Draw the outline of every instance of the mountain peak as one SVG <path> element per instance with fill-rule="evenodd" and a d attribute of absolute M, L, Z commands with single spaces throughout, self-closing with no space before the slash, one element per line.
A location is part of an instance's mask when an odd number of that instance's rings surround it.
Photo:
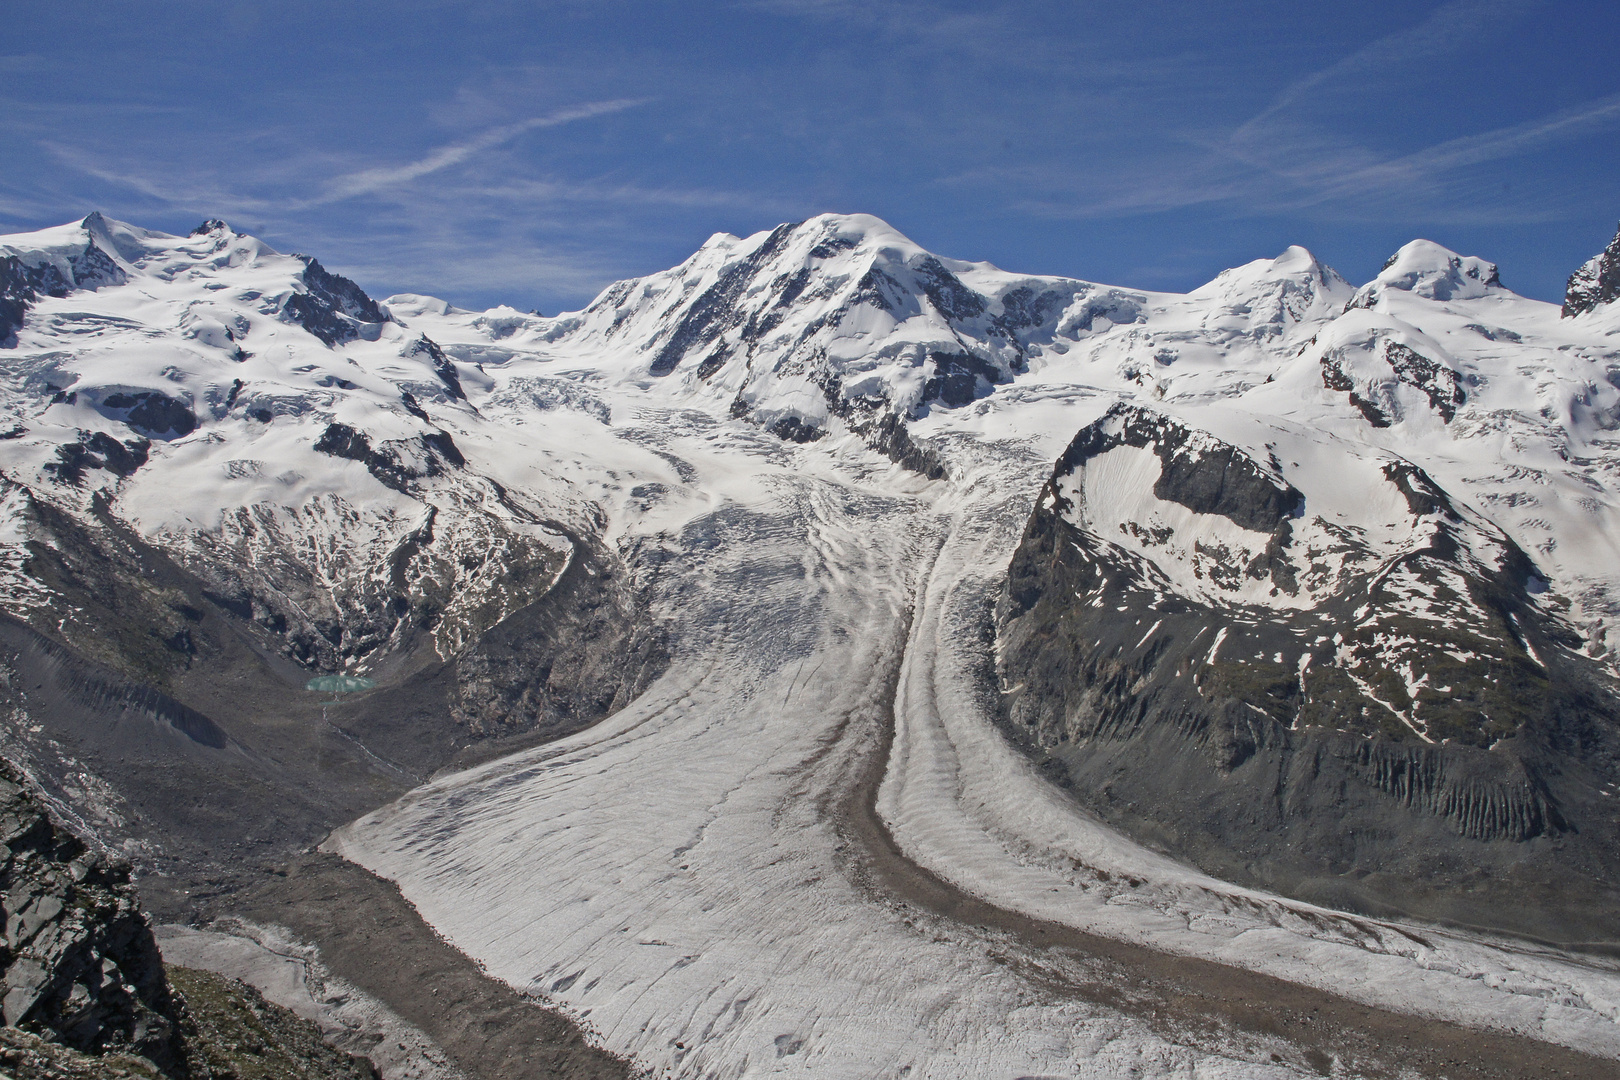
<path fill-rule="evenodd" d="M 1605 250 L 1589 260 L 1569 278 L 1562 313 L 1563 317 L 1570 317 L 1591 311 L 1620 297 L 1620 230 Z"/>
<path fill-rule="evenodd" d="M 1324 268 L 1310 251 L 1301 245 L 1291 245 L 1271 261 L 1274 268 L 1280 273 L 1321 272 Z"/>
<path fill-rule="evenodd" d="M 1206 295 L 1254 287 L 1260 283 L 1282 279 L 1294 279 L 1307 280 L 1342 289 L 1348 293 L 1350 286 L 1338 273 L 1319 261 L 1307 248 L 1299 245 L 1291 245 L 1275 258 L 1256 260 L 1224 271 L 1188 295 Z"/>
<path fill-rule="evenodd" d="M 1208 317 L 1229 324 L 1234 318 L 1267 338 L 1287 333 L 1296 325 L 1331 316 L 1344 308 L 1355 289 L 1335 271 L 1321 263 L 1308 249 L 1294 244 L 1272 259 L 1260 259 L 1225 271 L 1188 295 L 1190 299 L 1214 303 Z"/>
<path fill-rule="evenodd" d="M 1437 243 L 1422 238 L 1406 244 L 1387 260 L 1379 274 L 1360 289 L 1352 302 L 1354 306 L 1371 307 L 1386 290 L 1404 291 L 1431 300 L 1446 301 L 1481 297 L 1492 287 L 1501 287 L 1497 265 L 1476 257 L 1463 256 Z"/>

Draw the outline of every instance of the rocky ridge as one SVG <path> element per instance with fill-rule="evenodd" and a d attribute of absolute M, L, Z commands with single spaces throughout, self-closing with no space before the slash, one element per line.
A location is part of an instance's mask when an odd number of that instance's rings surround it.
<path fill-rule="evenodd" d="M 129 867 L 112 861 L 57 824 L 28 790 L 24 777 L 8 765 L 0 765 L 0 841 L 5 844 L 6 862 L 0 873 L 6 919 L 3 1018 L 7 1026 L 21 1026 L 85 1052 L 125 1051 L 141 1055 L 172 1071 L 181 1067 L 185 1053 L 176 1022 L 178 1014 L 165 978 L 159 950 L 129 879 Z"/>
<path fill-rule="evenodd" d="M 181 968 L 167 968 L 130 878 L 130 867 L 59 823 L 32 790 L 26 776 L 0 758 L 0 831 L 6 856 L 0 874 L 6 932 L 0 986 L 0 1068 L 15 1077 L 137 1076 L 197 1080 L 232 1077 L 286 1077 L 376 1079 L 370 1064 L 326 1045 L 317 1026 L 263 1000 L 257 991 L 234 980 Z"/>
<path fill-rule="evenodd" d="M 1009 730 L 1088 806 L 1227 877 L 1335 906 L 1499 925 L 1567 940 L 1603 940 L 1613 931 L 1603 913 L 1620 892 L 1609 870 L 1618 844 L 1602 795 L 1620 765 L 1620 715 L 1613 680 L 1588 658 L 1558 611 L 1536 602 L 1542 584 L 1528 555 L 1486 523 L 1459 510 L 1421 469 L 1393 462 L 1383 470 L 1384 499 L 1405 522 L 1382 542 L 1309 514 L 1317 491 L 1303 493 L 1239 449 L 1150 412 L 1127 405 L 1082 431 L 1060 459 L 1014 556 L 997 610 L 998 663 Z M 1514 913 L 1526 895 L 1537 899 L 1528 918 Z"/>
<path fill-rule="evenodd" d="M 1562 311 L 1563 317 L 1572 317 L 1585 314 L 1620 297 L 1620 231 L 1604 251 L 1595 256 L 1570 276 Z"/>

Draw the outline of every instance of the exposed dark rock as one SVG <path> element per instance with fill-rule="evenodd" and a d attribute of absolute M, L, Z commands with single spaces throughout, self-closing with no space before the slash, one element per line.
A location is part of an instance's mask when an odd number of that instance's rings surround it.
<path fill-rule="evenodd" d="M 1420 389 L 1427 397 L 1431 405 L 1447 423 L 1455 416 L 1455 408 L 1466 401 L 1466 394 L 1454 370 L 1416 352 L 1408 347 L 1392 341 L 1385 341 L 1384 353 L 1399 380 Z"/>
<path fill-rule="evenodd" d="M 718 347 L 701 361 L 696 372 L 700 379 L 707 380 L 717 373 L 731 353 L 723 346 Z"/>
<path fill-rule="evenodd" d="M 64 275 L 54 262 L 27 264 L 18 256 L 0 256 L 0 347 L 14 347 L 27 310 L 41 296 L 61 298 L 80 288 L 92 289 L 124 283 L 126 276 L 120 267 L 94 244 L 90 242 L 83 251 L 69 257 L 70 274 Z"/>
<path fill-rule="evenodd" d="M 823 239 L 810 251 L 810 257 L 818 259 L 825 259 L 833 257 L 842 252 L 852 250 L 858 245 L 856 241 L 845 237 L 831 236 Z"/>
<path fill-rule="evenodd" d="M 952 322 L 967 321 L 983 315 L 986 309 L 985 299 L 969 288 L 932 256 L 927 256 L 920 261 L 915 268 L 926 295 L 937 311 Z"/>
<path fill-rule="evenodd" d="M 86 469 L 104 469 L 120 477 L 128 477 L 148 461 L 150 445 L 146 439 L 139 438 L 120 442 L 104 432 L 95 432 L 81 436 L 79 441 L 61 444 L 57 449 L 57 461 L 48 463 L 44 467 L 59 482 L 76 486 L 82 484 Z"/>
<path fill-rule="evenodd" d="M 197 428 L 197 418 L 192 408 L 186 403 L 154 391 L 118 392 L 103 397 L 99 404 L 99 410 L 110 418 L 122 420 L 147 438 L 170 439 L 184 437 Z"/>
<path fill-rule="evenodd" d="M 166 967 L 130 879 L 130 868 L 63 826 L 31 791 L 29 781 L 10 762 L 0 758 L 0 912 L 6 935 L 0 946 L 0 1009 L 6 1026 L 0 1029 L 0 1074 L 46 1080 L 127 1076 L 181 1080 L 377 1080 L 372 1064 L 326 1045 L 318 1026 L 264 1000 L 256 990 L 237 981 L 183 968 Z"/>
<path fill-rule="evenodd" d="M 1251 531 L 1269 533 L 1294 514 L 1304 499 L 1300 492 L 1233 446 L 1211 439 L 1151 410 L 1122 403 L 1077 434 L 1055 465 L 1054 476 L 1067 476 L 1101 453 L 1120 445 L 1152 449 L 1161 462 L 1161 475 L 1153 491 L 1158 498 L 1182 504 L 1195 512 L 1220 515 Z"/>
<path fill-rule="evenodd" d="M 884 311 L 892 312 L 899 308 L 905 289 L 896 279 L 875 264 L 863 276 L 850 298 L 850 306 L 868 305 Z"/>
<path fill-rule="evenodd" d="M 1464 328 L 1471 330 L 1492 341 L 1505 341 L 1515 343 L 1523 342 L 1522 336 L 1515 332 L 1501 327 L 1489 327 L 1479 324 L 1469 324 Z"/>
<path fill-rule="evenodd" d="M 1397 385 L 1411 386 L 1424 394 L 1432 408 L 1448 423 L 1454 418 L 1457 407 L 1466 402 L 1467 396 L 1463 381 L 1453 369 L 1395 341 L 1384 340 L 1380 349 L 1393 373 L 1393 383 L 1389 379 L 1359 387 L 1348 357 L 1340 350 L 1331 350 L 1320 359 L 1323 385 L 1330 390 L 1348 392 L 1350 401 L 1374 427 L 1387 427 L 1402 418 L 1400 406 L 1393 393 Z M 1374 396 L 1368 397 L 1362 393 L 1363 388 Z"/>
<path fill-rule="evenodd" d="M 658 377 L 670 373 L 693 347 L 712 341 L 726 330 L 741 322 L 735 303 L 757 273 L 781 250 L 797 226 L 785 224 L 778 227 L 755 251 L 729 265 L 714 283 L 689 306 L 650 365 L 649 373 Z"/>
<path fill-rule="evenodd" d="M 449 434 L 441 431 L 420 435 L 414 440 L 394 440 L 373 448 L 367 435 L 345 424 L 334 422 L 327 426 L 314 446 L 315 451 L 360 462 L 383 484 L 400 492 L 407 492 L 414 481 L 444 475 L 448 468 L 462 468 L 466 461 Z M 405 451 L 413 441 L 420 452 L 407 457 Z"/>
<path fill-rule="evenodd" d="M 825 433 L 821 428 L 806 424 L 797 417 L 786 417 L 769 426 L 770 432 L 783 440 L 802 444 L 819 440 Z"/>
<path fill-rule="evenodd" d="M 1070 293 L 1053 290 L 1049 290 L 1038 293 L 1028 286 L 1022 286 L 1010 291 L 1001 298 L 1002 312 L 998 318 L 999 324 L 1010 331 L 1022 330 L 1043 325 L 1064 308 L 1072 298 Z"/>
<path fill-rule="evenodd" d="M 401 390 L 401 402 L 407 412 L 425 422 L 431 423 L 431 418 L 421 406 L 415 397 L 407 390 Z"/>
<path fill-rule="evenodd" d="M 158 947 L 129 880 L 129 866 L 114 862 L 56 823 L 29 790 L 25 778 L 8 763 L 0 760 L 0 843 L 5 853 L 0 878 L 6 922 L 1 1009 L 6 1025 L 22 1027 L 87 1053 L 122 1050 L 143 1055 L 168 1071 L 183 1070 L 184 1053 Z"/>
<path fill-rule="evenodd" d="M 904 421 L 898 414 L 885 412 L 877 422 L 867 425 L 866 437 L 868 445 L 894 462 L 931 480 L 942 479 L 948 474 L 944 463 L 932 449 L 913 440 Z"/>
<path fill-rule="evenodd" d="M 1005 381 L 1005 376 L 992 365 L 968 352 L 948 353 L 935 351 L 928 354 L 933 366 L 933 373 L 925 383 L 923 398 L 924 403 L 936 401 L 948 407 L 960 407 L 988 394 L 997 382 Z"/>
<path fill-rule="evenodd" d="M 455 468 L 463 468 L 467 463 L 449 433 L 442 430 L 424 434 L 419 437 L 422 445 L 435 453 L 438 459 Z M 441 472 L 433 472 L 431 466 L 425 475 L 441 475 Z"/>
<path fill-rule="evenodd" d="M 453 362 L 438 345 L 424 334 L 406 349 L 404 355 L 408 357 L 426 355 L 431 361 L 435 375 L 439 378 L 450 398 L 457 400 L 465 400 L 465 394 L 459 379 L 459 375 Z"/>
<path fill-rule="evenodd" d="M 1562 312 L 1562 317 L 1571 317 L 1589 312 L 1620 297 L 1620 231 L 1604 251 L 1594 257 L 1572 274 L 1568 282 Z M 3 332 L 3 321 L 0 321 L 0 332 Z"/>
<path fill-rule="evenodd" d="M 1342 357 L 1332 354 L 1323 357 L 1320 364 L 1324 386 L 1328 389 L 1348 393 L 1350 402 L 1367 420 L 1373 427 L 1384 428 L 1391 426 L 1391 418 L 1379 404 L 1361 395 L 1358 391 L 1354 380 L 1347 370 Z"/>
<path fill-rule="evenodd" d="M 294 256 L 306 262 L 303 278 L 307 291 L 295 293 L 283 304 L 283 313 L 331 347 L 360 337 L 360 324 L 377 324 L 387 321 L 387 314 L 352 280 L 326 271 L 317 260 L 307 256 Z"/>
<path fill-rule="evenodd" d="M 210 234 L 216 232 L 230 232 L 229 226 L 222 219 L 211 218 L 193 228 L 188 235 L 193 237 Z"/>
<path fill-rule="evenodd" d="M 123 270 L 99 247 L 91 242 L 83 251 L 70 255 L 69 259 L 74 287 L 78 289 L 98 289 L 106 286 L 123 285 L 127 279 Z"/>
<path fill-rule="evenodd" d="M 1503 537 L 1500 564 L 1481 567 L 1457 533 L 1467 524 L 1444 491 L 1419 469 L 1397 461 L 1385 471 L 1415 515 L 1434 522 L 1427 544 L 1379 567 L 1309 609 L 1214 607 L 1170 594 L 1134 556 L 1076 525 L 1056 482 L 1109 444 L 1153 445 L 1165 467 L 1155 495 L 1274 535 L 1266 570 L 1279 590 L 1290 590 L 1291 526 L 1299 495 L 1256 462 L 1203 436 L 1195 455 L 1168 422 L 1128 414 L 1110 437 L 1083 431 L 1060 462 L 1029 520 L 995 611 L 1003 715 L 1009 733 L 1086 807 L 1140 839 L 1228 878 L 1334 906 L 1460 922 L 1562 941 L 1613 941 L 1620 936 L 1620 834 L 1599 788 L 1620 764 L 1620 698 L 1572 633 L 1531 600 L 1534 563 Z M 1466 580 L 1458 610 L 1486 614 L 1440 620 L 1406 616 L 1389 576 L 1405 575 L 1439 602 Z M 1381 651 L 1395 638 L 1414 640 L 1427 682 L 1411 690 L 1400 664 Z M 1422 716 L 1426 741 L 1402 715 Z"/>
<path fill-rule="evenodd" d="M 563 575 L 546 595 L 505 620 L 453 661 L 454 683 L 451 711 L 457 721 L 478 736 L 537 730 L 556 738 L 579 729 L 629 703 L 666 667 L 667 659 L 658 629 L 637 624 L 633 594 L 622 579 L 627 571 L 619 561 L 575 537 L 575 553 Z"/>
<path fill-rule="evenodd" d="M 1113 288 L 1095 290 L 1086 296 L 1072 321 L 1072 328 L 1088 332 L 1094 329 L 1096 320 L 1103 317 L 1116 325 L 1135 323 L 1141 317 L 1145 297 L 1126 293 Z M 1065 319 L 1065 325 L 1070 325 L 1071 320 Z"/>

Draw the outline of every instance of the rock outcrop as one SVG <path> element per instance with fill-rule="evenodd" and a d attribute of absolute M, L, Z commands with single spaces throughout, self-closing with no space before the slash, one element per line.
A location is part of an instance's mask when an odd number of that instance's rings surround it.
<path fill-rule="evenodd" d="M 1077 434 L 1036 503 L 997 606 L 998 666 L 1008 733 L 1083 804 L 1126 831 L 1222 876 L 1333 906 L 1464 922 L 1564 941 L 1614 940 L 1620 838 L 1602 786 L 1620 752 L 1620 707 L 1610 681 L 1536 592 L 1541 580 L 1525 552 L 1461 508 L 1410 462 L 1389 462 L 1368 485 L 1363 502 L 1389 501 L 1390 531 L 1349 530 L 1311 510 L 1322 489 L 1295 490 L 1274 464 L 1150 410 L 1121 406 Z"/>
<path fill-rule="evenodd" d="M 283 307 L 283 313 L 330 347 L 365 336 L 368 328 L 388 321 L 386 312 L 351 279 L 328 272 L 315 258 L 295 255 L 306 263 L 302 277 L 305 289 L 290 296 Z"/>
<path fill-rule="evenodd" d="M 181 1069 L 183 1052 L 158 946 L 129 879 L 129 867 L 91 848 L 85 841 L 56 823 L 29 790 L 22 774 L 0 761 L 0 842 L 4 860 L 0 875 L 5 925 L 0 1007 L 5 1022 L 86 1052 L 128 1051 L 146 1057 L 166 1069 Z"/>
<path fill-rule="evenodd" d="M 1620 231 L 1604 251 L 1586 262 L 1569 279 L 1562 311 L 1563 317 L 1572 317 L 1589 312 L 1620 297 Z"/>
<path fill-rule="evenodd" d="M 247 984 L 210 973 L 166 965 L 130 878 L 130 868 L 55 821 L 17 768 L 0 758 L 0 902 L 5 922 L 0 981 L 0 1076 L 41 1080 L 118 1076 L 202 1080 L 377 1080 L 372 1063 L 328 1046 L 318 1026 L 268 1001 Z"/>

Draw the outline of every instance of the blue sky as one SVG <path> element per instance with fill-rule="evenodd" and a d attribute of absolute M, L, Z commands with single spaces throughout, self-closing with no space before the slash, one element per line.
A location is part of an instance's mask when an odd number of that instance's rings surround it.
<path fill-rule="evenodd" d="M 1301 243 L 1357 283 L 1402 243 L 1419 235 L 1500 263 L 1505 284 L 1527 295 L 1556 300 L 1571 269 L 1608 243 L 1620 213 L 1620 4 L 1471 1 L 1438 4 L 858 2 L 835 0 L 502 3 L 74 2 L 0 2 L 0 231 L 63 223 L 91 210 L 174 232 L 216 215 L 284 250 L 308 251 L 378 294 L 427 291 L 467 306 L 579 307 L 608 282 L 673 266 L 717 230 L 743 234 L 824 211 L 875 213 L 939 254 L 1144 288 L 1188 290 L 1225 268 Z"/>

